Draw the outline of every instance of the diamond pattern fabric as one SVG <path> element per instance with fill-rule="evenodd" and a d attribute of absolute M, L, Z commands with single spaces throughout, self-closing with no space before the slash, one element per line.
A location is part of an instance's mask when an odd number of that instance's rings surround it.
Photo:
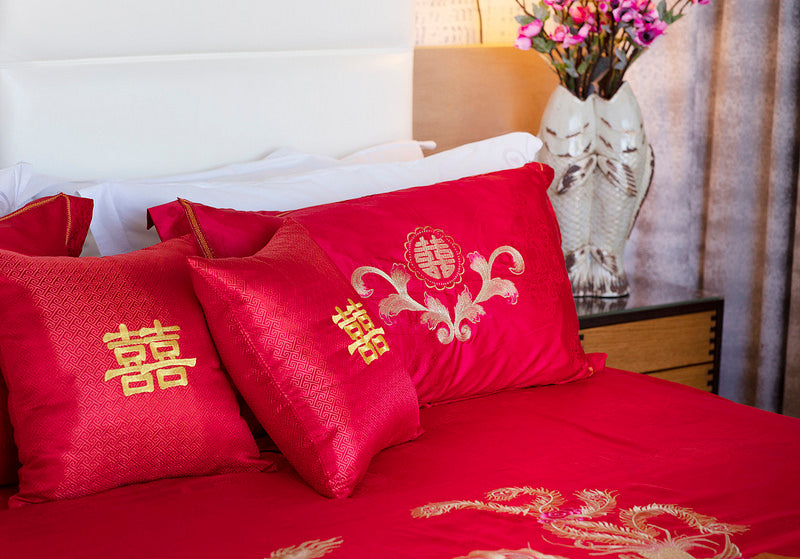
<path fill-rule="evenodd" d="M 382 335 L 371 328 L 358 296 L 341 273 L 301 226 L 289 220 L 263 249 L 249 258 L 212 260 L 191 258 L 192 278 L 223 362 L 239 391 L 275 443 L 298 472 L 315 490 L 329 497 L 348 497 L 364 474 L 373 456 L 385 447 L 411 440 L 419 433 L 419 411 L 414 387 L 398 353 L 391 349 L 392 339 L 382 339 L 388 351 L 375 340 Z M 333 317 L 352 308 L 352 312 L 337 325 Z M 385 350 L 364 351 L 372 360 L 365 359 L 359 350 L 368 346 Z"/>

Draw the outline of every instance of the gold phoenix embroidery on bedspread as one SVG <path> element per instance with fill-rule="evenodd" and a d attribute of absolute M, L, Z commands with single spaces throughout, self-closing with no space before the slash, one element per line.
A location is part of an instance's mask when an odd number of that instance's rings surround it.
<path fill-rule="evenodd" d="M 392 324 L 395 316 L 404 311 L 421 312 L 420 322 L 433 331 L 438 327 L 437 338 L 443 344 L 449 344 L 456 340 L 464 343 L 472 337 L 472 329 L 465 321 L 475 324 L 487 313 L 481 304 L 494 296 L 504 297 L 511 305 L 516 304 L 518 296 L 517 288 L 511 280 L 491 277 L 496 259 L 504 254 L 511 256 L 512 264 L 508 269 L 513 275 L 521 275 L 525 270 L 524 260 L 519 251 L 510 246 L 500 246 L 487 259 L 476 251 L 467 255 L 471 269 L 481 277 L 482 284 L 479 292 L 474 298 L 466 284 L 459 294 L 453 314 L 439 299 L 425 291 L 422 304 L 408 293 L 408 286 L 413 274 L 428 286 L 441 290 L 455 287 L 462 282 L 463 262 L 460 248 L 451 237 L 440 230 L 427 227 L 417 229 L 408 235 L 405 254 L 406 264 L 394 263 L 391 269 L 391 275 L 374 266 L 360 266 L 352 273 L 351 282 L 357 293 L 364 298 L 369 298 L 375 290 L 367 288 L 363 277 L 372 273 L 386 280 L 396 291 L 379 301 L 379 314 L 387 324 Z"/>
<path fill-rule="evenodd" d="M 740 549 L 731 542 L 731 535 L 745 531 L 748 527 L 724 523 L 712 517 L 700 514 L 688 508 L 675 505 L 652 504 L 644 506 L 636 506 L 619 510 L 616 521 L 609 517 L 617 508 L 615 492 L 599 490 L 584 490 L 576 492 L 575 497 L 583 504 L 578 507 L 565 507 L 566 501 L 558 491 L 540 488 L 520 487 L 509 487 L 488 492 L 485 501 L 453 501 L 434 503 L 413 509 L 411 513 L 414 518 L 428 518 L 467 509 L 523 516 L 533 519 L 545 530 L 559 537 L 571 539 L 573 547 L 589 550 L 597 554 L 618 554 L 621 559 L 700 559 L 692 554 L 693 550 L 701 551 L 704 559 L 741 559 Z M 526 557 L 519 549 L 517 557 Z"/>
<path fill-rule="evenodd" d="M 135 394 L 154 391 L 153 373 L 155 371 L 159 389 L 188 385 L 186 368 L 196 366 L 196 358 L 180 358 L 180 349 L 178 345 L 180 326 L 163 326 L 159 320 L 154 320 L 152 328 L 144 327 L 137 331 L 132 331 L 124 324 L 120 324 L 119 331 L 104 334 L 103 341 L 112 352 L 121 368 L 107 370 L 105 374 L 105 382 L 120 376 L 124 395 L 129 396 Z M 153 361 L 148 360 L 148 347 Z"/>
<path fill-rule="evenodd" d="M 352 299 L 348 299 L 348 303 L 343 311 L 339 306 L 335 307 L 336 314 L 331 317 L 334 323 L 347 334 L 353 342 L 348 347 L 348 351 L 352 356 L 357 350 L 365 363 L 369 364 L 390 349 L 384 337 L 385 333 L 384 329 L 376 327 L 361 303 L 355 303 Z"/>
<path fill-rule="evenodd" d="M 318 559 L 340 547 L 344 541 L 340 537 L 337 537 L 326 540 L 311 540 L 298 545 L 280 549 L 272 552 L 267 559 Z"/>

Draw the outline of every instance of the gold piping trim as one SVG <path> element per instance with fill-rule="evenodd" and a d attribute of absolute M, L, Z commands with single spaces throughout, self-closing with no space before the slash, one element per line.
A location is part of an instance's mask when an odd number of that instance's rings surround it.
<path fill-rule="evenodd" d="M 215 258 L 214 253 L 209 244 L 199 224 L 194 207 L 192 206 L 190 202 L 184 199 L 178 198 L 179 202 L 183 208 L 191 230 L 203 254 L 206 258 Z"/>

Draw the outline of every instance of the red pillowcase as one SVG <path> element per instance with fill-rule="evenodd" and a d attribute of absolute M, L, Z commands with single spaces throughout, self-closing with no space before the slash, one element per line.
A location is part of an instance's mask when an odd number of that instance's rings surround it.
<path fill-rule="evenodd" d="M 59 194 L 33 201 L 22 208 L 10 214 L 0 217 L 0 248 L 28 255 L 71 256 L 79 256 L 91 222 L 93 200 Z M 8 393 L 4 382 L 0 375 L 0 485 L 16 483 L 19 464 L 7 407 Z"/>
<path fill-rule="evenodd" d="M 77 497 L 122 485 L 169 477 L 258 470 L 264 467 L 212 343 L 201 308 L 193 293 L 186 257 L 197 253 L 189 239 L 176 239 L 142 251 L 107 258 L 34 258 L 0 251 L 0 286 L 5 304 L 0 308 L 0 365 L 9 388 L 9 409 L 21 460 L 19 494 L 11 498 L 10 505 Z"/>
<path fill-rule="evenodd" d="M 33 201 L 17 211 L 0 218 L 0 248 L 33 256 L 80 256 L 91 220 L 93 200 L 58 194 Z"/>
<path fill-rule="evenodd" d="M 207 317 L 217 348 L 234 383 L 280 450 L 299 473 L 315 490 L 329 497 L 348 497 L 364 474 L 372 457 L 385 447 L 411 440 L 419 433 L 419 411 L 414 387 L 394 346 L 394 338 L 381 330 L 347 280 L 301 226 L 290 221 L 276 233 L 267 246 L 250 258 L 216 260 L 190 258 L 194 286 Z"/>
<path fill-rule="evenodd" d="M 587 377 L 603 366 L 603 355 L 585 356 L 579 341 L 577 315 L 563 259 L 557 222 L 546 193 L 554 172 L 544 165 L 534 163 L 515 169 L 283 213 L 302 224 L 363 296 L 370 315 L 398 341 L 394 344 L 403 350 L 421 403 L 434 403 L 519 387 L 567 382 Z M 194 204 L 197 224 L 193 224 L 195 235 L 218 256 L 224 255 L 232 235 L 241 236 L 240 247 L 264 241 L 268 227 L 252 228 L 253 220 L 268 218 L 259 214 L 217 210 Z"/>
<path fill-rule="evenodd" d="M 215 208 L 180 199 L 148 209 L 148 219 L 150 224 L 155 226 L 161 240 L 168 240 L 188 233 L 193 235 L 204 256 L 208 258 L 250 256 L 265 246 L 284 221 L 278 212 L 266 211 L 251 212 Z M 214 234 L 206 238 L 203 232 L 206 228 Z"/>

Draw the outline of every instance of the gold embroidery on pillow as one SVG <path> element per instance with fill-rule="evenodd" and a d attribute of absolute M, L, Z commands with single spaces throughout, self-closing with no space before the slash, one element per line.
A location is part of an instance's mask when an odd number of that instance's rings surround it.
<path fill-rule="evenodd" d="M 408 268 L 422 281 L 430 288 L 441 290 L 448 289 L 461 282 L 464 269 L 464 260 L 461 249 L 451 236 L 445 234 L 442 230 L 429 227 L 420 227 L 407 236 L 404 255 Z"/>
<path fill-rule="evenodd" d="M 568 559 L 564 557 L 546 554 L 536 551 L 530 548 L 515 550 L 508 550 L 504 549 L 498 550 L 479 550 L 470 552 L 468 555 L 455 558 L 456 559 Z"/>
<path fill-rule="evenodd" d="M 546 530 L 554 535 L 572 540 L 573 547 L 590 550 L 597 554 L 620 554 L 627 559 L 741 559 L 740 549 L 731 541 L 731 535 L 747 531 L 745 526 L 723 523 L 715 518 L 698 513 L 689 508 L 676 505 L 651 504 L 620 509 L 616 519 L 608 517 L 617 509 L 616 493 L 597 489 L 577 491 L 575 495 L 581 506 L 564 506 L 567 502 L 558 491 L 532 487 L 508 487 L 489 492 L 485 500 L 463 501 L 450 501 L 430 504 L 413 509 L 411 513 L 414 518 L 428 518 L 449 513 L 456 510 L 474 510 L 522 516 L 534 520 Z M 692 550 L 696 550 L 702 554 L 695 557 Z"/>
<path fill-rule="evenodd" d="M 197 358 L 180 358 L 180 349 L 178 345 L 180 326 L 163 326 L 159 320 L 154 320 L 152 328 L 144 327 L 137 331 L 132 331 L 124 324 L 120 324 L 119 331 L 104 334 L 103 341 L 112 352 L 121 368 L 106 370 L 104 381 L 120 377 L 124 396 L 154 391 L 155 387 L 153 376 L 154 371 L 160 390 L 178 386 L 188 386 L 186 367 L 195 367 Z"/>
<path fill-rule="evenodd" d="M 396 263 L 392 266 L 391 275 L 374 266 L 361 266 L 352 273 L 351 282 L 357 293 L 364 298 L 370 297 L 374 291 L 365 286 L 363 277 L 372 273 L 386 280 L 396 291 L 379 302 L 379 314 L 387 324 L 392 324 L 395 316 L 404 311 L 421 312 L 420 321 L 432 331 L 437 329 L 437 337 L 441 344 L 448 344 L 454 341 L 465 342 L 472 337 L 472 328 L 466 322 L 475 324 L 487 313 L 481 304 L 494 296 L 505 298 L 511 306 L 517 303 L 518 291 L 513 282 L 507 279 L 491 277 L 496 259 L 502 255 L 510 256 L 511 263 L 507 270 L 516 276 L 525 272 L 525 264 L 522 255 L 512 246 L 501 246 L 493 252 L 488 260 L 476 251 L 467 255 L 472 270 L 480 275 L 482 282 L 480 291 L 474 298 L 468 287 L 464 286 L 459 294 L 452 315 L 450 309 L 437 298 L 427 292 L 423 293 L 423 304 L 416 300 L 408 292 L 408 285 L 412 278 L 408 271 L 413 268 L 410 259 L 409 246 L 418 246 L 417 242 L 411 243 L 415 237 L 410 233 L 406 248 L 407 265 Z M 430 228 L 419 228 L 414 232 L 427 231 L 440 232 Z M 426 255 L 422 260 L 428 264 L 433 260 Z M 451 250 L 460 257 L 460 248 Z M 453 239 L 443 233 L 441 239 Z M 452 247 L 459 247 L 453 242 Z M 447 253 L 440 251 L 440 255 Z"/>
<path fill-rule="evenodd" d="M 328 540 L 311 540 L 299 545 L 280 549 L 271 553 L 268 559 L 318 559 L 342 546 L 343 540 L 339 536 Z"/>
<path fill-rule="evenodd" d="M 352 299 L 348 299 L 348 304 L 343 311 L 339 306 L 335 307 L 336 314 L 331 317 L 334 323 L 341 329 L 348 334 L 353 343 L 348 346 L 348 350 L 351 356 L 357 351 L 367 365 L 389 350 L 389 346 L 384 337 L 385 333 L 383 328 L 376 328 L 372 320 L 361 303 L 355 303 Z"/>

